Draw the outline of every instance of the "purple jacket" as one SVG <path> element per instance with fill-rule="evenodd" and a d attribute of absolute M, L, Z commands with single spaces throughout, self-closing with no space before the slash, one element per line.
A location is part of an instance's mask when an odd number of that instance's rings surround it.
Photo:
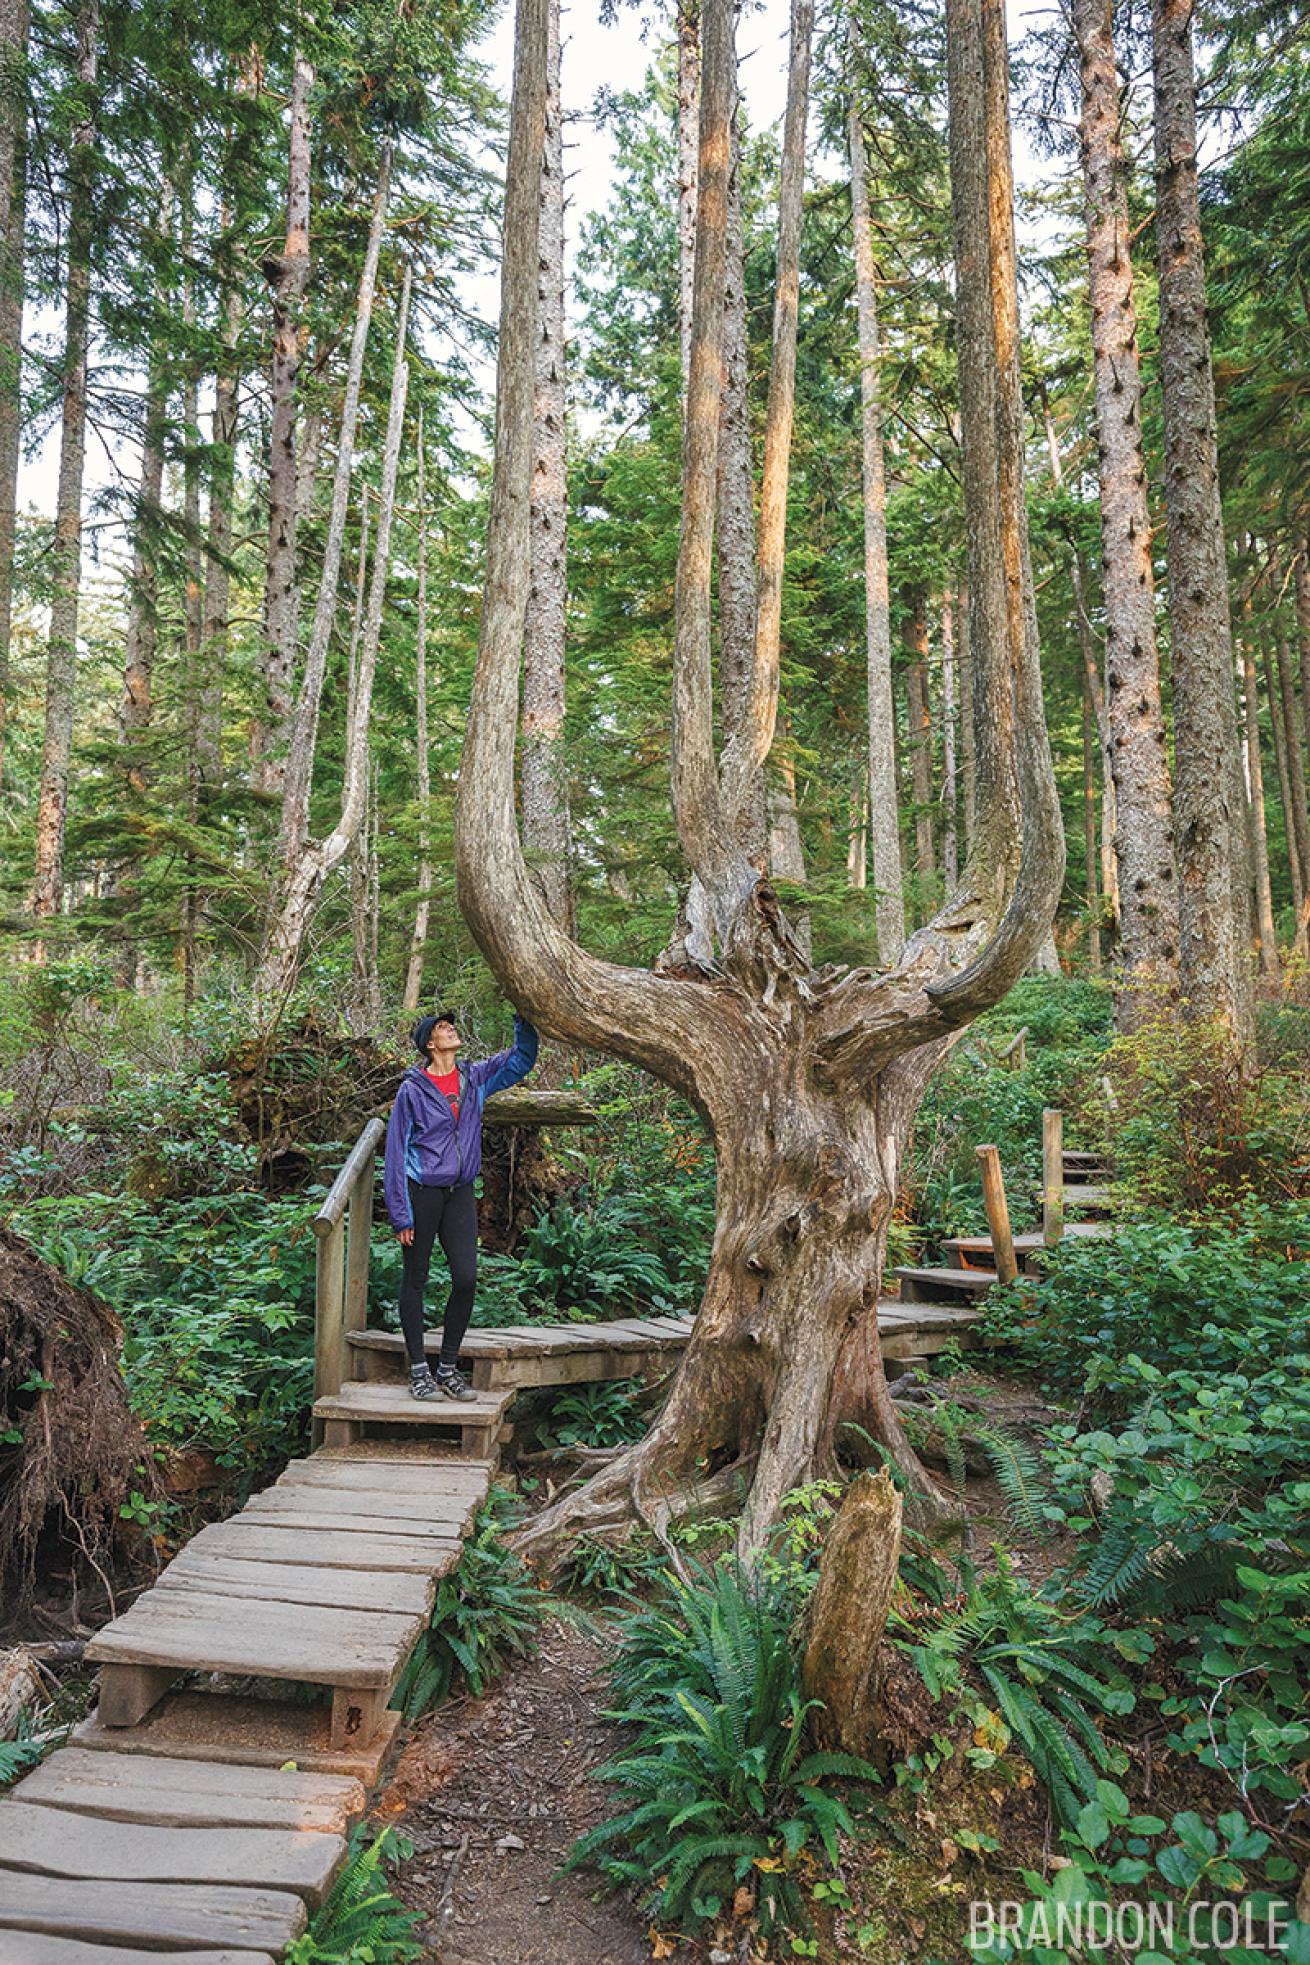
<path fill-rule="evenodd" d="M 384 1197 L 390 1220 L 396 1231 L 414 1225 L 407 1184 L 411 1180 L 425 1186 L 452 1186 L 472 1181 L 480 1172 L 483 1105 L 487 1097 L 522 1080 L 534 1066 L 538 1051 L 538 1033 L 528 1021 L 514 1016 L 515 1045 L 483 1061 L 457 1064 L 460 1083 L 459 1122 L 455 1122 L 450 1101 L 441 1093 L 422 1065 L 411 1066 L 401 1081 L 387 1127 L 384 1162 Z"/>

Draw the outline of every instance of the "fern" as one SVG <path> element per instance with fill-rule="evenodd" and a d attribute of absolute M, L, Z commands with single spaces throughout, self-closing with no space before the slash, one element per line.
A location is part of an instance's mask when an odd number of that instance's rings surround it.
<path fill-rule="evenodd" d="M 285 1965 L 419 1965 L 427 1954 L 414 1935 L 425 1919 L 408 1910 L 390 1893 L 385 1869 L 410 1851 L 388 1827 L 368 1843 L 363 1828 L 358 1826 L 351 1833 L 346 1864 L 306 1933 L 285 1952 Z"/>

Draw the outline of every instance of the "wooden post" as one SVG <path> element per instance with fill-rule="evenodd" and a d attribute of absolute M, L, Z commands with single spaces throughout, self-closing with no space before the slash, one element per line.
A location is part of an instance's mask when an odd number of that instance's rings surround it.
<path fill-rule="evenodd" d="M 339 1217 L 320 1234 L 317 1255 L 315 1337 L 315 1399 L 338 1392 L 343 1382 L 345 1254 L 345 1220 Z M 320 1443 L 321 1428 L 316 1421 L 313 1430 L 315 1447 Z"/>
<path fill-rule="evenodd" d="M 349 1204 L 345 1291 L 344 1328 L 347 1333 L 366 1327 L 376 1160 L 371 1159 L 361 1168 L 351 1192 Z"/>
<path fill-rule="evenodd" d="M 1064 1227 L 1064 1191 L 1062 1110 L 1048 1107 L 1043 1114 L 1043 1239 L 1048 1248 L 1055 1248 L 1062 1238 Z"/>
<path fill-rule="evenodd" d="M 1017 1279 L 1018 1271 L 998 1149 L 993 1144 L 977 1146 L 976 1152 L 980 1165 L 984 1197 L 992 1242 L 998 1282 L 1005 1284 Z"/>

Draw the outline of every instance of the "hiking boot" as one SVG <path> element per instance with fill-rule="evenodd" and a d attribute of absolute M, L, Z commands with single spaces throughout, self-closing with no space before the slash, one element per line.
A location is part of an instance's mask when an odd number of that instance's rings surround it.
<path fill-rule="evenodd" d="M 439 1365 L 435 1381 L 437 1390 L 446 1397 L 460 1401 L 470 1401 L 475 1399 L 477 1395 L 458 1368 Z"/>
<path fill-rule="evenodd" d="M 410 1390 L 413 1397 L 420 1400 L 430 1400 L 439 1396 L 440 1386 L 425 1362 L 422 1366 L 410 1367 Z"/>

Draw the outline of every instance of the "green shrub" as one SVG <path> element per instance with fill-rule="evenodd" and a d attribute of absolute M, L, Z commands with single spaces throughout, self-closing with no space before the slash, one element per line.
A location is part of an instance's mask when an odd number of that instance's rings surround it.
<path fill-rule="evenodd" d="M 102 1193 L 35 1201 L 14 1213 L 14 1226 L 63 1272 L 98 1293 L 117 1311 L 124 1325 L 124 1369 L 132 1403 L 155 1446 L 206 1448 L 224 1466 L 252 1474 L 298 1449 L 305 1440 L 312 1392 L 314 1239 L 309 1227 L 319 1196 L 281 1200 L 251 1191 L 153 1201 Z"/>
<path fill-rule="evenodd" d="M 536 1421 L 535 1436 L 542 1448 L 580 1446 L 603 1448 L 627 1444 L 643 1436 L 648 1427 L 649 1391 L 640 1379 L 631 1379 L 585 1384 L 559 1389 L 547 1396 L 544 1410 Z"/>
<path fill-rule="evenodd" d="M 1121 1410 L 1139 1399 L 1142 1384 L 1132 1357 L 1162 1371 L 1194 1365 L 1201 1345 L 1209 1371 L 1241 1370 L 1253 1356 L 1271 1363 L 1305 1347 L 1310 1330 L 1310 1265 L 1302 1253 L 1310 1244 L 1310 1207 L 1249 1209 L 1236 1226 L 1224 1221 L 1123 1223 L 1110 1238 L 1067 1238 L 1044 1259 L 1041 1279 L 990 1292 L 984 1302 L 984 1331 L 989 1341 L 1006 1346 L 1011 1361 L 1056 1391 L 1081 1395 L 1102 1412 Z"/>
<path fill-rule="evenodd" d="M 553 1602 L 540 1589 L 524 1561 L 503 1541 L 503 1532 L 518 1510 L 507 1492 L 495 1489 L 479 1511 L 455 1571 L 440 1580 L 429 1625 L 407 1663 L 392 1701 L 408 1722 L 446 1698 L 457 1674 L 462 1674 L 472 1694 L 480 1697 L 498 1677 L 511 1656 L 531 1656 L 536 1650 L 540 1627 Z"/>
<path fill-rule="evenodd" d="M 654 1918 L 693 1930 L 721 1917 L 741 1889 L 751 1893 L 764 1935 L 810 1929 L 801 1879 L 819 1857 L 836 1866 L 839 1836 L 855 1829 L 847 1805 L 828 1785 L 835 1776 L 870 1783 L 878 1778 L 873 1768 L 852 1756 L 807 1752 L 810 1711 L 800 1687 L 795 1597 L 785 1581 L 728 1562 L 695 1569 L 686 1582 L 666 1573 L 653 1604 L 625 1618 L 610 1680 L 619 1705 L 613 1714 L 631 1729 L 628 1744 L 595 1774 L 622 1796 L 623 1810 L 576 1842 L 566 1867 L 593 1863 L 612 1885 L 631 1885 Z"/>

